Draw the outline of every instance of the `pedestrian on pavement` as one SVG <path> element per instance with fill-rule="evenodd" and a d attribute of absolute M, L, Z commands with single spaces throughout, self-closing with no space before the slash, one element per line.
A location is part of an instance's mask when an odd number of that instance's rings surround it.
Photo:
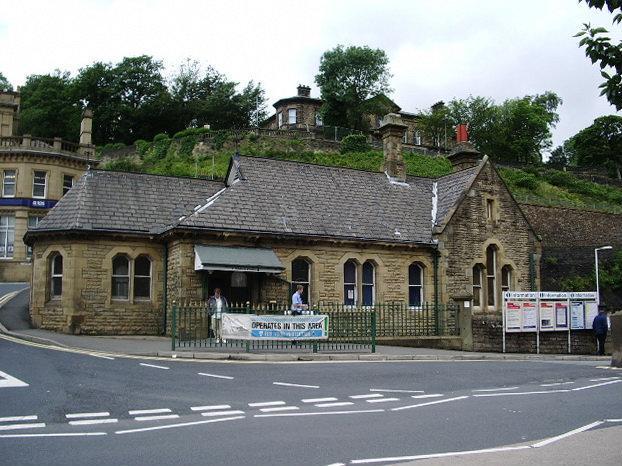
<path fill-rule="evenodd" d="M 599 304 L 598 309 L 598 315 L 594 319 L 592 325 L 593 330 L 596 338 L 597 344 L 597 355 L 605 355 L 604 350 L 606 337 L 608 332 L 608 323 L 606 313 L 606 309 L 605 305 Z"/>
<path fill-rule="evenodd" d="M 221 288 L 215 288 L 213 296 L 209 298 L 208 305 L 209 314 L 211 315 L 211 320 L 212 330 L 219 343 L 222 342 L 222 314 L 228 311 L 228 303 L 225 297 L 221 293 Z"/>
<path fill-rule="evenodd" d="M 292 296 L 292 315 L 302 315 L 303 310 L 307 308 L 307 305 L 303 303 L 302 295 L 304 292 L 304 286 L 299 284 L 296 291 Z"/>

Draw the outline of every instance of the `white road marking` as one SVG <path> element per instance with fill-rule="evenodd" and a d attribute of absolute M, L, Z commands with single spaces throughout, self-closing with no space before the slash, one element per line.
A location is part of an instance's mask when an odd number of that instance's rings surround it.
<path fill-rule="evenodd" d="M 38 428 L 42 428 L 46 426 L 46 424 L 44 423 L 32 423 L 28 424 L 18 424 L 2 425 L 0 426 L 0 430 L 12 430 L 21 429 Z"/>
<path fill-rule="evenodd" d="M 329 465 L 326 466 L 346 466 L 345 463 L 333 463 Z"/>
<path fill-rule="evenodd" d="M 381 394 L 365 394 L 363 395 L 357 395 L 349 396 L 349 398 L 354 399 L 360 399 L 377 398 L 385 396 Z"/>
<path fill-rule="evenodd" d="M 411 390 L 391 389 L 370 389 L 371 392 L 386 392 L 405 393 L 424 393 L 424 391 L 420 390 Z"/>
<path fill-rule="evenodd" d="M 169 409 L 146 409 L 144 410 L 131 410 L 127 412 L 131 415 L 152 414 L 166 413 L 170 413 L 172 411 Z"/>
<path fill-rule="evenodd" d="M 411 398 L 416 399 L 435 398 L 444 396 L 442 395 L 444 394 L 427 394 L 425 395 L 415 395 L 411 396 Z"/>
<path fill-rule="evenodd" d="M 600 378 L 590 379 L 591 382 L 595 382 L 611 380 L 619 379 L 620 378 L 616 376 L 614 377 L 606 377 Z"/>
<path fill-rule="evenodd" d="M 546 387 L 557 386 L 573 384 L 576 382 L 568 381 L 570 382 L 561 382 L 544 384 L 540 384 L 541 387 Z"/>
<path fill-rule="evenodd" d="M 155 368 L 167 370 L 170 369 L 169 367 L 157 365 L 144 363 L 138 363 L 142 366 Z"/>
<path fill-rule="evenodd" d="M 355 403 L 351 402 L 334 402 L 332 403 L 323 403 L 315 404 L 316 407 L 332 407 L 343 406 L 352 405 Z"/>
<path fill-rule="evenodd" d="M 274 406 L 283 405 L 287 404 L 283 401 L 274 401 L 270 402 L 262 402 L 248 403 L 248 406 L 253 407 L 261 407 Z"/>
<path fill-rule="evenodd" d="M 0 438 L 18 438 L 41 437 L 65 437 L 88 436 L 97 436 L 108 435 L 104 432 L 86 432 L 84 433 L 58 433 L 36 434 L 8 434 L 0 435 Z"/>
<path fill-rule="evenodd" d="M 295 413 L 286 413 L 264 414 L 257 414 L 253 416 L 257 418 L 268 417 L 284 417 L 307 416 L 336 415 L 356 414 L 371 413 L 375 413 L 384 412 L 384 409 L 372 409 L 368 410 L 362 410 L 340 411 L 311 412 Z"/>
<path fill-rule="evenodd" d="M 487 449 L 467 451 L 448 452 L 446 453 L 428 454 L 411 456 L 376 458 L 363 459 L 351 461 L 350 464 L 358 464 L 381 463 L 401 461 L 410 461 L 426 459 L 439 458 L 460 455 L 465 455 L 500 452 L 509 451 L 529 449 L 532 448 L 528 445 L 512 447 L 506 447 Z"/>
<path fill-rule="evenodd" d="M 454 401 L 456 401 L 468 398 L 468 396 L 461 396 L 457 397 L 441 400 L 434 401 L 423 403 L 413 405 L 405 406 L 390 409 L 392 410 L 390 411 L 397 411 L 414 408 L 426 406 L 443 403 Z"/>
<path fill-rule="evenodd" d="M 235 378 L 231 376 L 218 375 L 216 374 L 202 373 L 198 373 L 198 375 L 200 375 L 208 377 L 223 379 L 231 380 Z"/>
<path fill-rule="evenodd" d="M 574 388 L 570 390 L 574 391 L 578 391 L 608 385 L 622 382 L 622 380 L 617 379 L 619 380 L 612 380 L 610 381 L 597 384 L 580 387 Z"/>
<path fill-rule="evenodd" d="M 587 430 L 602 424 L 604 421 L 597 421 L 592 423 L 570 431 L 565 433 L 542 441 L 531 445 L 532 447 L 537 448 L 547 445 L 562 439 Z"/>
<path fill-rule="evenodd" d="M 321 387 L 314 385 L 309 385 L 299 384 L 280 382 L 273 382 L 273 385 L 288 386 L 292 387 L 309 388 L 314 388 L 318 389 Z"/>
<path fill-rule="evenodd" d="M 285 406 L 283 407 L 262 408 L 259 410 L 262 412 L 273 412 L 286 411 L 299 410 L 300 408 L 296 406 Z"/>
<path fill-rule="evenodd" d="M 0 371 L 0 388 L 24 387 L 28 387 L 30 385 L 18 379 L 4 372 Z"/>
<path fill-rule="evenodd" d="M 197 406 L 189 408 L 193 411 L 197 411 L 214 410 L 228 409 L 232 407 L 229 405 L 209 405 L 207 406 Z"/>
<path fill-rule="evenodd" d="M 108 418 L 106 419 L 93 419 L 85 420 L 69 421 L 70 426 L 71 425 L 91 425 L 96 424 L 117 423 L 119 419 L 113 418 Z"/>
<path fill-rule="evenodd" d="M 481 389 L 471 390 L 474 392 L 490 392 L 503 391 L 507 391 L 514 390 L 520 388 L 517 386 L 513 387 L 505 387 L 497 388 Z"/>
<path fill-rule="evenodd" d="M 175 414 L 170 414 L 168 415 L 163 415 L 145 416 L 141 416 L 135 417 L 136 422 L 137 421 L 150 421 L 157 420 L 170 419 L 174 419 L 179 418 L 179 415 Z"/>
<path fill-rule="evenodd" d="M 67 414 L 64 416 L 68 419 L 84 418 L 99 417 L 105 417 L 110 415 L 110 413 L 108 412 L 96 412 L 94 413 L 77 413 Z"/>
<path fill-rule="evenodd" d="M 365 400 L 369 403 L 379 403 L 388 402 L 399 401 L 399 398 L 384 398 L 380 399 L 371 399 Z"/>
<path fill-rule="evenodd" d="M 478 397 L 484 397 L 507 396 L 518 396 L 522 395 L 541 394 L 546 394 L 561 393 L 570 392 L 570 389 L 561 389 L 557 390 L 548 390 L 540 391 L 522 392 L 502 393 L 498 393 L 476 394 L 471 396 Z"/>
<path fill-rule="evenodd" d="M 300 400 L 304 403 L 311 403 L 322 402 L 337 401 L 338 399 L 339 398 L 331 397 L 327 397 L 325 398 L 318 398 L 304 399 Z"/>
<path fill-rule="evenodd" d="M 605 419 L 605 422 L 622 422 L 622 419 Z"/>
<path fill-rule="evenodd" d="M 91 356 L 106 359 L 110 360 L 114 360 L 115 358 L 108 356 L 98 354 L 94 353 L 87 353 Z"/>
<path fill-rule="evenodd" d="M 173 424 L 143 428 L 124 430 L 120 431 L 116 431 L 115 434 L 124 434 L 147 431 L 167 429 L 197 425 L 212 423 L 229 421 L 233 420 L 244 419 L 246 416 L 236 416 L 227 418 L 213 419 L 200 421 L 196 421 L 183 423 Z"/>
<path fill-rule="evenodd" d="M 37 420 L 39 416 L 35 415 L 29 415 L 25 416 L 18 416 L 6 417 L 0 418 L 0 422 L 5 422 L 22 421 Z"/>
<path fill-rule="evenodd" d="M 210 417 L 226 415 L 227 416 L 244 414 L 244 411 L 238 410 L 232 410 L 230 411 L 210 411 L 201 413 L 202 416 L 206 417 Z"/>

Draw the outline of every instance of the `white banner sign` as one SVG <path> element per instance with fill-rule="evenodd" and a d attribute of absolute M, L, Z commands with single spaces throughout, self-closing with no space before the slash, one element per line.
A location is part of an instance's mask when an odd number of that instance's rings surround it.
<path fill-rule="evenodd" d="M 221 334 L 223 339 L 260 340 L 279 340 L 283 341 L 302 340 L 316 340 L 328 338 L 328 315 L 300 316 L 261 316 L 250 314 L 237 314 L 223 313 L 222 318 L 222 327 Z"/>

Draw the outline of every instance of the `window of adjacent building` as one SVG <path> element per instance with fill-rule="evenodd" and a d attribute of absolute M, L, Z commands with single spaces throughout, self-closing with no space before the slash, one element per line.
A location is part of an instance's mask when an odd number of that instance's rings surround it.
<path fill-rule="evenodd" d="M 297 122 L 297 109 L 293 108 L 292 109 L 288 109 L 288 124 L 296 124 Z"/>
<path fill-rule="evenodd" d="M 46 193 L 47 171 L 34 171 L 33 184 L 33 198 L 46 198 Z"/>
<path fill-rule="evenodd" d="M 60 298 L 62 294 L 62 287 L 63 265 L 63 258 L 61 254 L 55 253 L 50 260 L 50 299 Z"/>
<path fill-rule="evenodd" d="M 363 265 L 362 270 L 362 304 L 365 306 L 373 306 L 375 302 L 375 267 L 373 263 L 367 260 Z"/>
<path fill-rule="evenodd" d="M 356 284 L 357 280 L 357 276 L 356 263 L 352 260 L 348 260 L 344 265 L 344 305 L 355 305 L 357 300 L 357 288 Z"/>
<path fill-rule="evenodd" d="M 418 307 L 422 305 L 423 299 L 423 268 L 419 263 L 414 263 L 409 266 L 408 276 L 409 298 L 409 307 Z"/>
<path fill-rule="evenodd" d="M 315 116 L 315 122 L 316 126 L 323 126 L 323 122 L 321 113 L 317 112 Z"/>
<path fill-rule="evenodd" d="M 74 179 L 73 176 L 69 175 L 63 175 L 63 196 L 72 188 L 74 183 Z"/>
<path fill-rule="evenodd" d="M 0 216 L 0 258 L 12 258 L 14 250 L 15 230 L 15 216 L 13 215 L 4 214 Z"/>
<path fill-rule="evenodd" d="M 41 220 L 45 217 L 41 216 L 34 216 L 32 215 L 28 217 L 28 229 L 36 228 Z M 28 246 L 27 249 L 27 257 L 31 259 L 33 251 L 32 247 Z"/>
<path fill-rule="evenodd" d="M 278 128 L 282 127 L 283 123 L 283 116 L 282 112 L 278 112 L 277 115 L 277 120 Z"/>
<path fill-rule="evenodd" d="M 151 297 L 151 261 L 147 256 L 141 255 L 136 258 L 134 269 L 134 285 L 133 294 L 135 299 L 149 300 Z"/>
<path fill-rule="evenodd" d="M 482 284 L 483 266 L 480 264 L 478 264 L 473 267 L 473 282 L 472 286 L 473 302 L 473 307 L 480 307 L 482 300 Z"/>
<path fill-rule="evenodd" d="M 502 267 L 501 276 L 501 286 L 502 292 L 510 291 L 511 289 L 512 275 L 512 270 L 511 266 L 507 265 L 506 265 Z"/>
<path fill-rule="evenodd" d="M 421 134 L 419 130 L 417 130 L 414 132 L 414 136 L 413 143 L 416 145 L 421 145 L 422 141 L 421 138 Z"/>
<path fill-rule="evenodd" d="M 16 189 L 16 170 L 4 170 L 3 174 L 2 197 L 15 197 Z"/>
<path fill-rule="evenodd" d="M 486 202 L 486 214 L 487 218 L 489 221 L 494 219 L 494 200 L 492 199 L 487 199 Z"/>
<path fill-rule="evenodd" d="M 304 303 L 309 304 L 310 288 L 310 264 L 305 258 L 297 258 L 292 261 L 291 268 L 291 289 L 290 294 L 292 295 L 297 290 L 297 286 L 301 285 L 305 288 L 302 297 Z"/>
<path fill-rule="evenodd" d="M 490 245 L 486 251 L 486 256 L 487 298 L 487 305 L 490 307 L 494 307 L 496 304 L 496 259 L 497 252 L 495 246 Z"/>
<path fill-rule="evenodd" d="M 123 255 L 116 255 L 112 261 L 112 299 L 129 299 L 129 279 L 130 263 L 128 257 Z"/>
<path fill-rule="evenodd" d="M 403 134 L 403 139 L 402 137 L 403 143 L 408 143 L 408 130 L 405 130 Z"/>

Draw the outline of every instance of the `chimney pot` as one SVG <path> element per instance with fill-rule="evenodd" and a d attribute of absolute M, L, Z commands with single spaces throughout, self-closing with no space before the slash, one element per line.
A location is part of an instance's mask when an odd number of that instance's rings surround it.
<path fill-rule="evenodd" d="M 299 85 L 297 88 L 297 95 L 303 97 L 310 97 L 310 87 L 305 85 Z"/>
<path fill-rule="evenodd" d="M 395 113 L 390 113 L 384 117 L 378 130 L 381 136 L 383 142 L 384 162 L 384 169 L 389 176 L 400 181 L 405 181 L 406 177 L 406 171 L 402 153 L 402 144 L 404 133 L 407 129 L 407 125 L 403 124 L 401 116 Z"/>

